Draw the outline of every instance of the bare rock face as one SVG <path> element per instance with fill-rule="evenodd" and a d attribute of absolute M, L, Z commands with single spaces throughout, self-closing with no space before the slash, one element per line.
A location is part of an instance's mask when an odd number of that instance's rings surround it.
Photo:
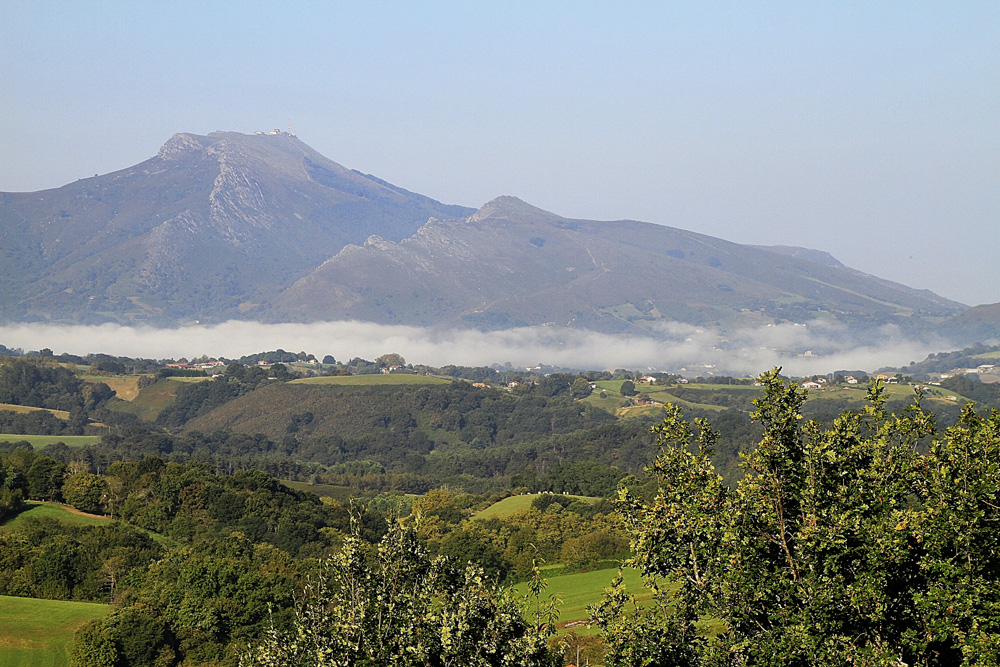
<path fill-rule="evenodd" d="M 196 135 L 184 133 L 177 133 L 163 145 L 158 152 L 157 157 L 163 160 L 167 160 L 178 159 L 186 155 L 202 151 L 206 145 L 201 138 Z"/>

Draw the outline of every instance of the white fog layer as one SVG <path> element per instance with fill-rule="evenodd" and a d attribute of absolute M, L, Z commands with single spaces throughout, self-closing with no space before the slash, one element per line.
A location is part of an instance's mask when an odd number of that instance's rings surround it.
<path fill-rule="evenodd" d="M 905 339 L 894 327 L 885 327 L 873 341 L 859 344 L 839 328 L 817 323 L 810 325 L 778 325 L 722 335 L 715 331 L 677 323 L 665 326 L 661 338 L 602 334 L 550 326 L 518 328 L 500 331 L 438 330 L 347 321 L 306 324 L 267 324 L 231 321 L 216 325 L 199 325 L 165 329 L 108 324 L 92 326 L 74 325 L 19 324 L 0 326 L 0 344 L 26 351 L 48 348 L 57 353 L 79 354 L 98 353 L 154 359 L 209 356 L 231 358 L 280 348 L 292 352 L 304 351 L 320 358 L 328 354 L 343 362 L 358 356 L 369 360 L 391 351 L 403 355 L 409 363 L 439 366 L 450 364 L 475 366 L 510 363 L 518 367 L 542 364 L 579 369 L 650 369 L 708 375 L 714 372 L 756 374 L 777 365 L 789 374 L 800 376 L 829 373 L 841 369 L 873 370 L 887 366 L 903 366 L 950 347 L 944 340 L 930 344 Z"/>

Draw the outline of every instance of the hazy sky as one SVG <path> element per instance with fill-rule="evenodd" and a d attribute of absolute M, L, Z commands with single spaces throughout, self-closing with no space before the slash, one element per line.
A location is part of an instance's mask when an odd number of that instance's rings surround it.
<path fill-rule="evenodd" d="M 153 155 L 174 132 L 244 131 L 292 128 L 303 141 L 335 161 L 448 203 L 478 206 L 499 194 L 511 194 L 560 215 L 597 219 L 633 218 L 677 226 L 738 242 L 798 245 L 826 250 L 850 266 L 973 305 L 1000 301 L 1000 2 L 604 2 L 284 2 L 61 2 L 1 0 L 0 13 L 0 191 L 39 190 L 129 166 Z"/>

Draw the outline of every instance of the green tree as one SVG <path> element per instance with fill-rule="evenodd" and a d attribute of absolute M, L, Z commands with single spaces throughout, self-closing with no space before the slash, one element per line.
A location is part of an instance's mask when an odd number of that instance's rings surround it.
<path fill-rule="evenodd" d="M 446 557 L 431 559 L 420 545 L 415 530 L 395 524 L 372 553 L 357 537 L 349 538 L 340 553 L 328 562 L 325 577 L 317 582 L 298 615 L 293 634 L 285 635 L 273 629 L 262 644 L 251 649 L 240 662 L 245 667 L 381 666 L 420 667 L 429 665 L 474 667 L 499 666 L 537 667 L 558 665 L 558 655 L 549 648 L 546 641 L 555 628 L 544 608 L 536 609 L 535 622 L 526 622 L 520 600 L 486 579 L 477 567 L 453 568 Z M 536 601 L 542 589 L 537 585 L 534 590 Z"/>
<path fill-rule="evenodd" d="M 38 456 L 32 463 L 26 474 L 29 497 L 45 500 L 58 500 L 66 469 L 65 465 L 47 456 Z"/>
<path fill-rule="evenodd" d="M 764 437 L 742 462 L 747 474 L 733 491 L 725 487 L 709 460 L 716 436 L 702 419 L 688 425 L 672 405 L 664 422 L 654 428 L 662 451 L 649 470 L 659 481 L 659 494 L 646 505 L 623 490 L 620 500 L 632 536 L 633 564 L 650 577 L 669 579 L 679 586 L 670 603 L 626 614 L 627 598 L 619 587 L 594 613 L 609 646 L 609 665 L 724 664 L 811 665 L 996 665 L 1000 647 L 1000 412 L 981 417 L 968 407 L 956 426 L 936 434 L 933 418 L 920 408 L 920 395 L 902 415 L 887 415 L 880 383 L 872 384 L 866 408 L 843 413 L 828 430 L 801 420 L 800 409 L 806 395 L 794 383 L 784 384 L 776 369 L 760 378 L 766 389 L 752 417 L 763 425 Z M 725 631 L 713 642 L 699 637 L 698 622 L 721 620 Z"/>
<path fill-rule="evenodd" d="M 631 380 L 626 380 L 622 382 L 619 391 L 619 393 L 623 396 L 629 397 L 637 395 L 639 392 L 636 390 L 634 382 Z"/>
<path fill-rule="evenodd" d="M 131 667 L 141 665 L 152 667 L 171 667 L 177 662 L 169 630 L 162 620 L 149 610 L 134 606 L 117 609 L 104 619 L 93 621 L 82 627 L 76 634 L 70 660 L 71 667 Z"/>
<path fill-rule="evenodd" d="M 62 494 L 66 503 L 81 511 L 93 513 L 102 513 L 109 489 L 108 484 L 103 477 L 85 472 L 79 472 L 67 476 L 62 487 Z"/>
<path fill-rule="evenodd" d="M 571 396 L 576 399 L 582 399 L 587 397 L 592 393 L 593 389 L 590 383 L 586 378 L 578 377 L 572 384 L 570 390 Z"/>

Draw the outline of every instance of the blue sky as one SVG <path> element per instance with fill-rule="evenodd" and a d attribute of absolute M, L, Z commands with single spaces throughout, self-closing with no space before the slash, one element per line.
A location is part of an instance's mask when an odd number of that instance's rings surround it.
<path fill-rule="evenodd" d="M 973 305 L 1000 301 L 1000 2 L 608 2 L 478 3 L 404 2 L 60 2 L 3 0 L 0 10 L 0 191 L 39 190 L 129 166 L 153 155 L 174 132 L 244 131 L 291 127 L 302 140 L 333 160 L 443 201 L 475 206 L 506 193 L 565 216 L 598 219 L 633 218 L 680 227 L 744 243 L 799 245 L 825 250 L 852 267 Z"/>

